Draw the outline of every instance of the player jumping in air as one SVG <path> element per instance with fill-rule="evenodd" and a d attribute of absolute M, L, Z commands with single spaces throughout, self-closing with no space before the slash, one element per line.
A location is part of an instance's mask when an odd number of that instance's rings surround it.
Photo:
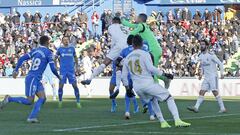
<path fill-rule="evenodd" d="M 147 19 L 147 15 L 142 13 L 141 15 L 140 13 L 136 21 L 136 24 L 133 24 L 124 19 L 122 19 L 122 24 L 125 26 L 132 28 L 135 28 L 129 33 L 132 35 L 134 35 L 139 34 L 142 38 L 143 40 L 147 42 L 149 46 L 149 50 L 153 57 L 153 63 L 155 67 L 158 67 L 162 54 L 162 49 L 160 45 L 155 37 L 153 33 L 149 27 L 146 23 Z M 166 77 L 162 76 L 156 76 L 155 74 L 154 79 L 157 83 L 159 78 L 164 81 L 165 87 L 166 88 L 168 89 L 170 84 L 170 80 Z"/>
<path fill-rule="evenodd" d="M 81 108 L 80 99 L 79 88 L 78 90 L 77 82 L 75 74 L 75 68 L 77 71 L 78 67 L 78 61 L 74 47 L 69 46 L 69 37 L 65 36 L 62 39 L 63 47 L 60 47 L 57 51 L 56 55 L 56 59 L 59 58 L 60 62 L 60 75 L 62 76 L 62 80 L 59 83 L 58 96 L 59 94 L 59 108 L 63 107 L 62 106 L 63 89 L 65 83 L 66 84 L 68 78 L 68 82 L 72 85 L 76 99 L 77 108 Z"/>
<path fill-rule="evenodd" d="M 101 65 L 93 70 L 92 77 L 91 75 L 90 79 L 84 80 L 80 82 L 84 85 L 88 85 L 92 82 L 90 81 L 104 71 L 105 67 L 109 65 L 110 63 L 118 58 L 122 50 L 123 49 L 127 47 L 126 40 L 127 42 L 127 36 L 128 34 L 125 29 L 124 31 L 122 24 L 121 26 L 121 22 L 120 18 L 116 17 L 114 17 L 111 24 L 108 29 L 108 32 L 111 37 L 112 42 L 111 43 L 111 47 L 110 52 L 109 52 Z M 110 95 L 112 94 L 111 92 Z"/>
<path fill-rule="evenodd" d="M 220 69 L 221 79 L 225 78 L 224 77 L 223 71 L 224 71 L 223 65 L 221 62 L 213 52 L 208 52 L 205 41 L 202 41 L 201 44 L 201 49 L 202 53 L 199 56 L 199 61 L 198 65 L 200 65 L 201 70 L 198 69 L 197 71 L 199 71 L 198 76 L 199 74 L 199 80 L 201 80 L 203 74 L 204 78 L 204 79 L 202 83 L 200 93 L 199 91 L 199 96 L 196 102 L 195 106 L 189 106 L 187 109 L 196 113 L 199 111 L 199 107 L 204 100 L 204 96 L 206 92 L 211 91 L 215 97 L 218 103 L 220 108 L 219 113 L 225 113 L 226 111 L 222 99 L 219 94 L 218 81 L 219 80 L 217 70 L 217 66 L 215 65 L 218 65 Z"/>
<path fill-rule="evenodd" d="M 177 127 L 187 127 L 191 125 L 190 123 L 183 122 L 179 117 L 179 115 L 177 107 L 173 98 L 168 91 L 168 90 L 163 87 L 158 83 L 155 83 L 154 79 L 153 79 L 152 75 L 163 75 L 171 79 L 174 77 L 170 74 L 166 74 L 162 71 L 153 66 L 153 65 L 150 54 L 147 52 L 142 50 L 143 43 L 142 38 L 138 35 L 136 35 L 133 39 L 133 43 L 134 51 L 133 51 L 128 55 L 124 61 L 122 74 L 124 86 L 129 87 L 128 78 L 129 71 L 133 82 L 133 87 L 136 92 L 140 98 L 142 98 L 146 103 L 150 102 L 151 99 L 154 112 L 156 116 L 159 120 L 161 124 L 161 128 L 167 128 L 171 127 L 164 119 L 158 103 L 158 101 L 164 101 L 166 102 L 171 113 L 174 119 L 176 128 Z"/>
<path fill-rule="evenodd" d="M 44 90 L 44 88 L 41 82 L 42 78 L 42 75 L 48 63 L 49 63 L 51 69 L 53 73 L 57 78 L 61 80 L 59 74 L 58 74 L 54 64 L 52 52 L 48 49 L 50 39 L 46 36 L 42 36 L 40 39 L 40 45 L 39 47 L 24 55 L 20 58 L 15 69 L 13 73 L 13 78 L 16 78 L 18 74 L 18 70 L 24 62 L 24 61 L 32 59 L 32 65 L 28 74 L 25 79 L 25 94 L 27 98 L 21 97 L 12 97 L 8 95 L 5 96 L 4 100 L 0 103 L 0 108 L 2 108 L 8 103 L 14 102 L 26 105 L 30 105 L 34 103 L 35 94 L 38 98 L 38 99 L 34 106 L 32 111 L 28 117 L 27 121 L 31 123 L 35 123 L 39 122 L 37 118 L 39 112 L 41 107 L 45 102 L 46 100 L 46 96 Z"/>

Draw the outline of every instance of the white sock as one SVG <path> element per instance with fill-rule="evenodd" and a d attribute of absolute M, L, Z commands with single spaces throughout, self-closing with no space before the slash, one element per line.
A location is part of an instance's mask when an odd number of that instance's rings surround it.
<path fill-rule="evenodd" d="M 121 71 L 119 69 L 116 73 L 116 89 L 118 89 L 119 91 L 121 79 Z"/>
<path fill-rule="evenodd" d="M 225 110 L 224 104 L 222 99 L 219 95 L 215 97 L 217 98 L 216 99 L 219 105 L 220 109 L 221 110 Z"/>
<path fill-rule="evenodd" d="M 52 85 L 53 97 L 56 97 L 56 88 L 57 87 L 53 86 Z"/>
<path fill-rule="evenodd" d="M 97 76 L 104 71 L 104 70 L 106 66 L 105 64 L 101 64 L 100 66 L 94 69 L 92 75 L 90 79 L 91 80 Z"/>
<path fill-rule="evenodd" d="M 170 97 L 167 101 L 168 108 L 172 115 L 175 121 L 176 120 L 180 119 L 179 116 L 178 110 L 173 97 Z"/>
<path fill-rule="evenodd" d="M 201 105 L 204 100 L 204 96 L 201 96 L 201 94 L 198 98 L 194 107 L 198 110 L 200 105 Z"/>
<path fill-rule="evenodd" d="M 154 112 L 158 119 L 161 123 L 165 121 L 165 120 L 162 114 L 160 107 L 158 103 L 158 101 L 155 97 L 151 103 L 152 104 L 152 108 Z"/>

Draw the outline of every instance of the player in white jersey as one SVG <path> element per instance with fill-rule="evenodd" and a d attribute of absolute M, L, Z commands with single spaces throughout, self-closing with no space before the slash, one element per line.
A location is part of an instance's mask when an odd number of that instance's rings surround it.
<path fill-rule="evenodd" d="M 153 66 L 153 62 L 152 62 L 150 54 L 147 52 L 142 50 L 143 43 L 142 39 L 139 35 L 135 35 L 133 39 L 133 44 L 134 50 L 128 55 L 124 61 L 123 69 L 122 71 L 122 75 L 124 86 L 128 87 L 128 73 L 130 72 L 131 77 L 133 82 L 133 87 L 139 97 L 147 103 L 151 101 L 152 101 L 153 110 L 156 116 L 159 120 L 161 124 L 161 128 L 167 128 L 171 127 L 164 119 L 161 110 L 159 106 L 158 101 L 163 101 L 167 102 L 168 107 L 175 121 L 175 126 L 178 127 L 187 127 L 191 125 L 190 123 L 183 122 L 179 117 L 179 115 L 177 107 L 173 98 L 170 94 L 168 90 L 163 87 L 158 83 L 157 84 L 154 80 L 153 75 L 164 75 L 170 79 L 173 79 L 173 75 L 169 74 L 167 74 Z"/>
<path fill-rule="evenodd" d="M 56 96 L 57 98 L 56 92 L 56 88 L 54 75 L 51 70 L 49 64 L 48 64 L 43 74 L 43 77 L 42 82 L 45 89 L 46 89 L 47 82 L 48 83 L 51 85 L 53 94 L 53 100 L 56 101 Z"/>
<path fill-rule="evenodd" d="M 81 76 L 82 78 L 80 79 L 85 80 L 90 79 L 90 78 L 92 74 L 92 63 L 88 55 L 88 53 L 85 49 L 83 52 L 83 57 L 81 61 L 83 68 L 82 66 L 83 70 L 83 74 Z M 88 95 L 86 96 L 91 97 L 91 92 L 92 90 L 90 86 L 86 85 L 83 86 L 87 89 L 88 93 Z"/>
<path fill-rule="evenodd" d="M 196 102 L 195 106 L 189 106 L 187 109 L 196 113 L 198 112 L 199 108 L 199 107 L 204 100 L 204 96 L 206 92 L 211 91 L 215 97 L 218 103 L 220 108 L 219 113 L 225 113 L 226 111 L 222 99 L 219 94 L 218 82 L 219 78 L 218 79 L 217 65 L 218 65 L 220 69 L 221 79 L 225 78 L 224 77 L 224 71 L 222 62 L 221 62 L 213 52 L 208 52 L 206 45 L 205 41 L 201 42 L 201 49 L 202 53 L 199 56 L 199 62 L 197 67 L 201 66 L 200 67 L 200 69 L 197 69 L 199 77 L 199 80 L 201 80 L 203 74 L 204 79 L 202 83 L 200 93 L 199 91 L 199 96 Z"/>
<path fill-rule="evenodd" d="M 90 81 L 104 71 L 105 67 L 109 65 L 111 62 L 115 60 L 119 57 L 122 50 L 127 47 L 127 45 L 126 43 L 128 34 L 127 30 L 124 29 L 124 26 L 121 25 L 121 21 L 120 18 L 116 17 L 114 17 L 112 21 L 114 23 L 110 25 L 108 29 L 108 32 L 111 37 L 112 42 L 111 43 L 111 47 L 110 51 L 106 56 L 106 57 L 103 62 L 99 67 L 94 69 L 92 74 L 90 78 L 81 82 L 84 85 L 88 85 L 92 82 Z"/>

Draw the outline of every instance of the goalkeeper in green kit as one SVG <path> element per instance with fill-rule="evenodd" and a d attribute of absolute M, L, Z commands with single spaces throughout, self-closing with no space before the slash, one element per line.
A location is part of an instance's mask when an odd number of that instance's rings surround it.
<path fill-rule="evenodd" d="M 147 15 L 142 13 L 141 15 L 140 13 L 136 21 L 136 24 L 131 23 L 124 19 L 121 20 L 123 25 L 128 27 L 133 28 L 133 29 L 130 34 L 131 35 L 135 35 L 139 34 L 143 39 L 143 40 L 147 42 L 149 47 L 149 50 L 153 58 L 153 63 L 155 67 L 158 67 L 162 54 L 162 49 L 160 45 L 155 37 L 153 33 L 150 29 L 148 25 L 146 23 L 147 19 Z M 158 78 L 164 81 L 165 87 L 166 88 L 168 89 L 169 88 L 170 80 L 164 76 L 158 76 L 160 77 L 154 76 L 154 80 L 157 82 L 158 82 Z"/>

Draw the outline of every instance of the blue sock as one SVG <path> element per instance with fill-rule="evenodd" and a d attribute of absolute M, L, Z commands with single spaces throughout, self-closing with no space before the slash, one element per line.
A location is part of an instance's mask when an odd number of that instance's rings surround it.
<path fill-rule="evenodd" d="M 112 106 L 115 105 L 116 105 L 116 99 L 112 99 Z"/>
<path fill-rule="evenodd" d="M 44 103 L 46 99 L 44 98 L 39 98 L 35 104 L 31 113 L 29 116 L 29 118 L 37 118 L 37 116 L 39 112 L 41 107 Z"/>
<path fill-rule="evenodd" d="M 133 102 L 134 106 L 134 110 L 137 110 L 138 109 L 138 105 L 136 97 L 135 96 L 131 98 Z"/>
<path fill-rule="evenodd" d="M 154 115 L 154 113 L 152 107 L 151 100 L 148 104 L 148 107 L 149 115 Z"/>
<path fill-rule="evenodd" d="M 80 101 L 80 97 L 79 90 L 78 88 L 74 88 L 74 92 L 76 99 L 77 103 L 81 102 Z"/>
<path fill-rule="evenodd" d="M 60 101 L 62 101 L 63 93 L 63 88 L 59 88 L 58 92 L 59 100 Z"/>
<path fill-rule="evenodd" d="M 31 105 L 32 104 L 27 98 L 21 97 L 9 97 L 8 100 L 9 102 L 13 102 L 22 104 L 27 105 Z"/>
<path fill-rule="evenodd" d="M 125 97 L 125 112 L 130 112 L 130 99 L 126 94 Z"/>

